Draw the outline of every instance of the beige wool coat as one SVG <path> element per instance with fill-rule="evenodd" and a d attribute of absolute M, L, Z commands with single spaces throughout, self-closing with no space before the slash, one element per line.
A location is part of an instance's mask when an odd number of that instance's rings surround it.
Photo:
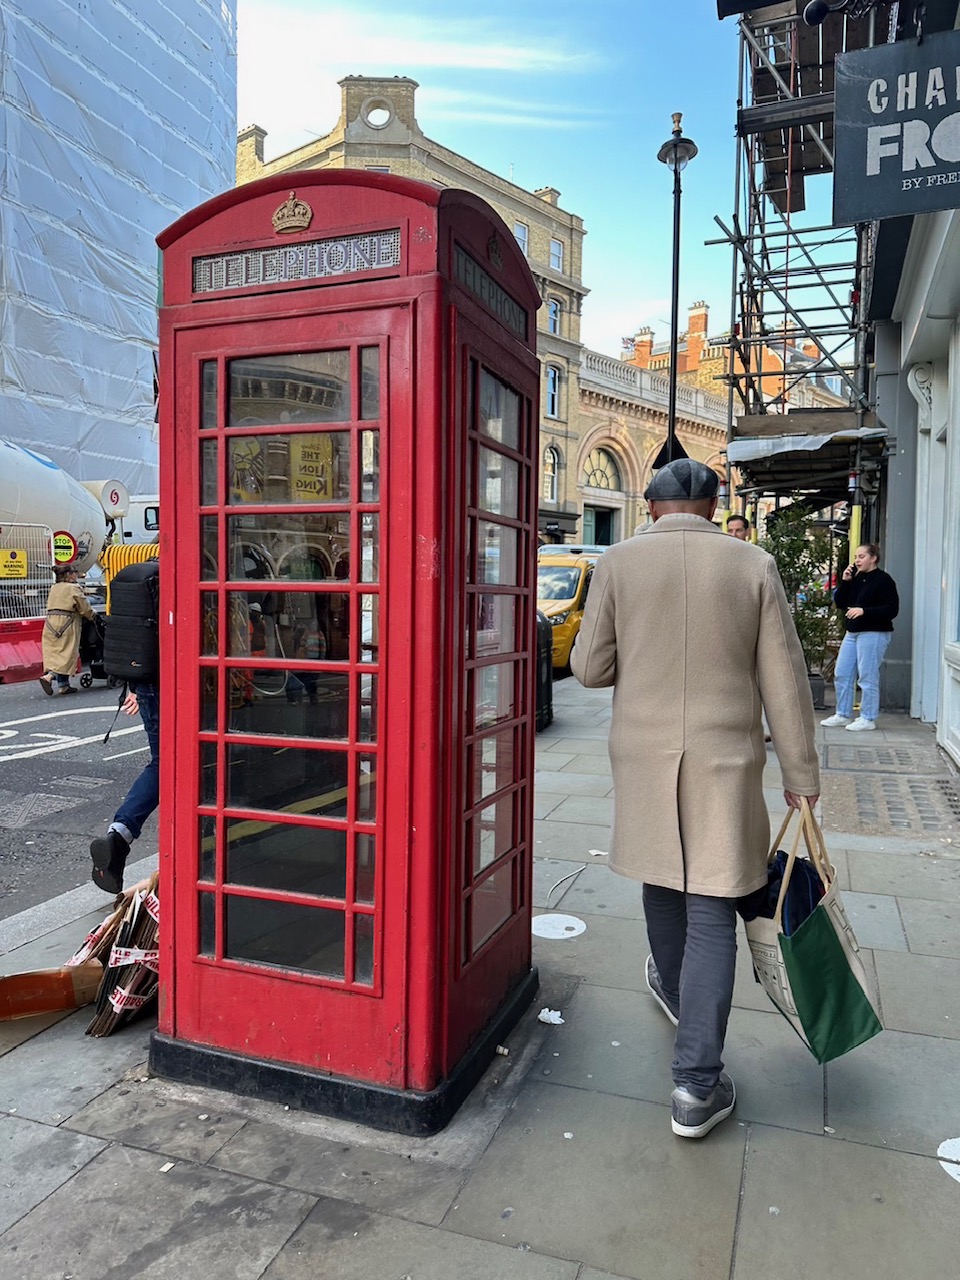
<path fill-rule="evenodd" d="M 51 587 L 46 604 L 46 618 L 41 637 L 43 665 L 46 672 L 63 675 L 72 675 L 76 671 L 80 641 L 82 616 L 93 619 L 94 611 L 82 590 L 76 583 L 58 582 Z"/>
<path fill-rule="evenodd" d="M 736 897 L 765 884 L 770 829 L 761 783 L 766 757 L 761 711 L 765 712 L 782 771 L 783 787 L 803 796 L 820 793 L 812 701 L 802 653 L 774 559 L 756 546 L 731 538 L 701 516 L 672 513 L 638 535 L 607 550 L 597 562 L 581 628 L 571 656 L 572 671 L 586 687 L 615 686 L 609 746 L 614 782 L 614 825 L 609 864 L 620 874 L 656 885 L 707 896 Z"/>

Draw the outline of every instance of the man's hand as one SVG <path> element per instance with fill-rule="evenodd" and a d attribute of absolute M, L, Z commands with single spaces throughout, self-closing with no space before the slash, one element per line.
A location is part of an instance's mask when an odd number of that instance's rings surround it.
<path fill-rule="evenodd" d="M 139 704 L 135 692 L 129 691 L 121 707 L 122 712 L 130 716 L 136 716 L 139 712 Z"/>
<path fill-rule="evenodd" d="M 803 797 L 788 790 L 784 790 L 784 797 L 789 807 L 797 809 L 801 808 L 801 800 L 805 798 L 813 810 L 819 799 L 819 794 Z"/>
<path fill-rule="evenodd" d="M 847 619 L 856 619 L 861 617 L 865 614 L 863 608 L 857 607 L 851 607 L 846 610 L 845 615 Z"/>

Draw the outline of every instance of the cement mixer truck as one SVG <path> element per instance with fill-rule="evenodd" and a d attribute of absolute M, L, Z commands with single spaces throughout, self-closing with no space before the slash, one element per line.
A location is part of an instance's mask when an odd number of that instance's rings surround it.
<path fill-rule="evenodd" d="M 129 500 L 125 485 L 113 480 L 78 482 L 44 454 L 0 439 L 0 683 L 36 678 L 41 664 L 40 639 L 48 591 L 53 579 L 53 563 L 70 562 L 82 573 L 95 566 L 106 541 L 111 537 L 116 522 L 126 514 Z"/>

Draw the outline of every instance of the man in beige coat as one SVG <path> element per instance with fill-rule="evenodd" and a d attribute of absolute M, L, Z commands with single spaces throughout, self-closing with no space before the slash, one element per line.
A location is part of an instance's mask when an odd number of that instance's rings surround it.
<path fill-rule="evenodd" d="M 643 881 L 644 909 L 652 955 L 647 962 L 647 985 L 677 1030 L 673 1067 L 672 1128 L 680 1136 L 701 1137 L 734 1110 L 735 1089 L 720 1060 L 732 998 L 736 944 L 736 901 L 765 883 L 770 830 L 761 784 L 766 755 L 762 717 L 764 710 L 782 770 L 786 801 L 797 808 L 802 795 L 815 802 L 820 790 L 812 701 L 800 646 L 774 560 L 758 547 L 726 536 L 713 524 L 718 484 L 716 473 L 701 463 L 682 458 L 659 470 L 645 493 L 654 523 L 640 534 L 607 550 L 597 563 L 583 621 L 571 658 L 572 671 L 586 687 L 615 686 L 609 746 L 614 782 L 614 821 L 610 865 L 620 874 Z"/>

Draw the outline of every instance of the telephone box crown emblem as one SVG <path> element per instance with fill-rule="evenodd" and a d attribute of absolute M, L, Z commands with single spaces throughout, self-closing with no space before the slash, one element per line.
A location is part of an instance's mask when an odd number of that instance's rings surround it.
<path fill-rule="evenodd" d="M 503 265 L 503 261 L 502 252 L 499 240 L 496 234 L 490 236 L 487 245 L 488 257 L 492 265 L 497 269 L 501 269 Z"/>
<path fill-rule="evenodd" d="M 312 220 L 313 212 L 310 206 L 304 201 L 296 199 L 295 191 L 291 191 L 287 200 L 281 204 L 272 216 L 272 220 L 275 232 L 280 233 L 287 233 L 306 229 Z"/>

